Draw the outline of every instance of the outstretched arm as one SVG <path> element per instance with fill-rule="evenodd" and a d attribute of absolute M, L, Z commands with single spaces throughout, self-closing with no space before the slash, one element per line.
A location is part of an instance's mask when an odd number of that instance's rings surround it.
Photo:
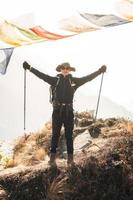
<path fill-rule="evenodd" d="M 28 70 L 38 77 L 39 78 L 43 80 L 49 84 L 52 85 L 54 85 L 56 81 L 56 77 L 53 77 L 43 73 L 36 69 L 32 67 L 25 61 L 23 64 L 23 68 L 26 70 Z"/>
<path fill-rule="evenodd" d="M 108 68 L 104 65 L 101 67 L 96 71 L 86 76 L 80 78 L 76 78 L 76 80 L 78 87 L 88 82 L 89 81 L 93 80 L 95 78 L 102 73 L 106 72 L 106 68 Z"/>

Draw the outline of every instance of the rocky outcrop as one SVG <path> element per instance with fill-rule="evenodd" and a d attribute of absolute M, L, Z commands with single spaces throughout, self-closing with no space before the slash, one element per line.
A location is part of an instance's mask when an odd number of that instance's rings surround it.
<path fill-rule="evenodd" d="M 64 135 L 64 130 L 62 130 L 58 152 L 57 167 L 51 168 L 48 164 L 48 157 L 49 151 L 48 151 L 50 139 L 51 125 L 49 123 L 37 133 L 32 133 L 21 138 L 16 144 L 14 152 L 14 158 L 19 159 L 18 165 L 12 168 L 8 168 L 0 171 L 0 198 L 4 198 L 1 200 L 76 200 L 97 200 L 111 200 L 129 200 L 133 199 L 133 131 L 133 122 L 123 119 L 110 118 L 105 120 L 101 119 L 97 120 L 95 124 L 87 125 L 84 121 L 91 121 L 88 114 L 84 112 L 77 117 L 77 121 L 81 121 L 75 125 L 74 133 L 75 161 L 75 165 L 69 168 L 66 167 L 66 153 Z M 100 134 L 96 137 L 92 137 L 89 131 L 90 126 L 100 128 Z M 84 122 L 82 124 L 82 117 Z M 29 161 L 25 161 L 29 159 Z"/>

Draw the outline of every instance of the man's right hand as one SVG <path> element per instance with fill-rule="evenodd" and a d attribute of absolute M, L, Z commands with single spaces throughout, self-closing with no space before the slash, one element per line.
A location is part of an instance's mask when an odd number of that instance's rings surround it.
<path fill-rule="evenodd" d="M 23 63 L 23 68 L 26 70 L 30 70 L 31 66 L 25 61 Z"/>

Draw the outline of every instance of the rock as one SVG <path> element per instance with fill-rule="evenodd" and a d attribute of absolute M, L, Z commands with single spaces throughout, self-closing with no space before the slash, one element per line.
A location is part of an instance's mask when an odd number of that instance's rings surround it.
<path fill-rule="evenodd" d="M 76 137 L 75 136 L 74 142 L 74 146 L 75 152 L 78 151 L 79 151 L 87 146 L 89 146 L 91 143 L 91 138 L 89 133 L 87 132 L 89 131 L 84 131 L 84 133 L 80 134 Z"/>
<path fill-rule="evenodd" d="M 75 128 L 74 131 L 74 137 L 75 137 L 79 134 L 83 133 L 87 128 L 88 127 L 77 127 L 79 128 Z"/>
<path fill-rule="evenodd" d="M 84 119 L 80 120 L 78 125 L 81 127 L 85 127 L 91 125 L 93 123 L 93 119 L 88 119 L 82 118 Z"/>
<path fill-rule="evenodd" d="M 94 125 L 92 127 L 91 125 L 88 129 L 89 133 L 90 133 L 91 137 L 95 138 L 99 137 L 100 133 L 101 133 L 101 129 L 98 127 Z"/>
<path fill-rule="evenodd" d="M 0 186 L 0 200 L 7 200 L 8 199 L 8 195 L 6 191 Z"/>

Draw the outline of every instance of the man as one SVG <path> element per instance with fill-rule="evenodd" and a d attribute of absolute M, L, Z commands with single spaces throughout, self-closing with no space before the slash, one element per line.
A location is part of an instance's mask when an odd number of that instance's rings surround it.
<path fill-rule="evenodd" d="M 88 75 L 80 78 L 73 77 L 70 73 L 75 71 L 75 68 L 70 66 L 70 64 L 66 62 L 61 64 L 57 66 L 56 71 L 60 73 L 55 77 L 50 76 L 39 71 L 32 67 L 25 61 L 23 64 L 23 68 L 26 70 L 27 69 L 41 79 L 51 85 L 52 89 L 52 95 L 53 93 L 52 100 L 53 107 L 52 120 L 52 132 L 50 161 L 49 162 L 50 165 L 56 165 L 56 150 L 58 146 L 58 144 L 61 128 L 64 124 L 66 142 L 67 148 L 67 162 L 68 166 L 70 166 L 74 164 L 73 153 L 74 149 L 73 148 L 73 132 L 74 124 L 73 103 L 73 99 L 75 91 L 82 85 L 92 80 L 102 73 L 106 72 L 106 66 L 104 65 L 96 71 L 91 74 Z"/>

